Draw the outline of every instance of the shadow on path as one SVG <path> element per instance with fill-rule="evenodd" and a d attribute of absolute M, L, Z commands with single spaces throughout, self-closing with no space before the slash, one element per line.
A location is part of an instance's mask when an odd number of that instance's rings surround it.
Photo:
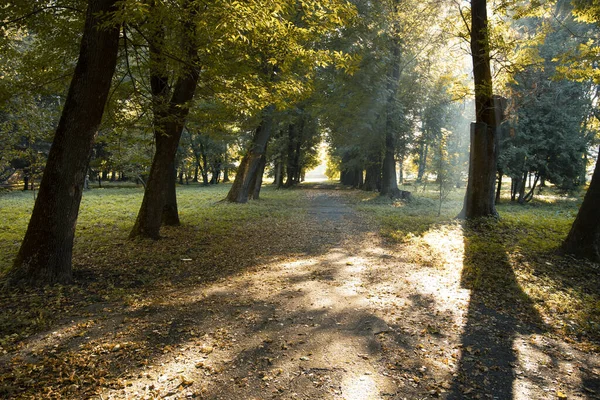
<path fill-rule="evenodd" d="M 541 333 L 543 324 L 541 317 L 534 307 L 532 302 L 519 286 L 509 261 L 507 251 L 503 244 L 486 229 L 481 227 L 467 226 L 464 231 L 464 263 L 461 281 L 463 287 L 471 290 L 467 319 L 461 341 L 462 350 L 455 379 L 447 399 L 514 399 L 515 368 L 519 360 L 513 345 L 517 335 Z"/>

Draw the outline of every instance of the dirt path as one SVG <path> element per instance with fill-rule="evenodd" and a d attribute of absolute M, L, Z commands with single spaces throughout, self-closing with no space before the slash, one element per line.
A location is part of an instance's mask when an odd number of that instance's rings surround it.
<path fill-rule="evenodd" d="M 144 307 L 119 312 L 90 328 L 83 337 L 71 337 L 69 347 L 91 352 L 90 358 L 107 358 L 112 363 L 126 363 L 120 379 L 93 398 L 110 399 L 137 398 L 266 399 L 335 399 L 358 400 L 378 399 L 475 398 L 503 399 L 600 398 L 598 355 L 580 353 L 569 345 L 546 337 L 538 329 L 482 306 L 461 283 L 461 265 L 465 246 L 458 226 L 449 226 L 425 236 L 431 247 L 417 250 L 409 245 L 386 245 L 366 219 L 349 206 L 342 191 L 318 187 L 301 192 L 310 203 L 305 227 L 313 233 L 302 254 L 277 259 L 212 284 L 161 293 Z M 53 337 L 69 335 L 67 331 L 49 334 L 37 342 L 51 349 Z M 24 353 L 36 352 L 31 342 Z M 102 373 L 96 362 L 94 374 Z"/>

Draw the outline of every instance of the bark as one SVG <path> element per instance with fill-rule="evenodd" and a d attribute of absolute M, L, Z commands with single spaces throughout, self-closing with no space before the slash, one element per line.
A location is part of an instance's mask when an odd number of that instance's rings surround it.
<path fill-rule="evenodd" d="M 519 181 L 518 194 L 518 198 L 517 202 L 520 204 L 524 204 L 525 200 L 525 193 L 527 178 L 529 174 L 530 173 L 526 172 L 524 174 Z"/>
<path fill-rule="evenodd" d="M 364 182 L 362 189 L 366 191 L 378 191 L 381 187 L 381 177 L 382 165 L 380 156 L 375 158 L 378 162 L 373 162 L 367 166 L 366 170 L 366 174 Z"/>
<path fill-rule="evenodd" d="M 393 62 L 389 86 L 389 94 L 386 113 L 385 136 L 385 153 L 382 165 L 382 175 L 380 189 L 380 196 L 398 197 L 400 193 L 397 182 L 396 165 L 395 157 L 396 151 L 396 135 L 394 131 L 393 119 L 395 115 L 395 107 L 397 88 L 399 83 L 400 71 L 400 62 L 399 58 L 400 54 L 398 39 L 393 39 L 392 50 L 392 57 Z"/>
<path fill-rule="evenodd" d="M 69 282 L 72 278 L 72 250 L 76 224 L 84 183 L 95 135 L 101 120 L 116 65 L 119 40 L 119 30 L 118 26 L 104 27 L 100 16 L 115 11 L 116 0 L 89 0 L 79 56 L 59 123 L 55 134 L 41 182 L 39 192 L 28 227 L 20 249 L 8 276 L 8 284 L 32 284 L 37 285 Z"/>
<path fill-rule="evenodd" d="M 279 159 L 277 159 L 275 163 L 275 169 L 273 185 L 274 185 L 278 188 L 282 187 L 283 185 L 283 162 Z"/>
<path fill-rule="evenodd" d="M 163 208 L 162 219 L 162 225 L 171 226 L 179 226 L 180 222 L 178 214 L 177 200 L 176 193 L 176 187 L 177 171 L 173 162 L 170 168 L 171 172 L 167 177 L 168 181 L 167 184 L 167 189 L 165 201 L 165 204 Z"/>
<path fill-rule="evenodd" d="M 226 198 L 227 202 L 246 203 L 250 196 L 250 185 L 255 180 L 260 164 L 261 158 L 265 151 L 267 143 L 271 135 L 273 120 L 273 115 L 274 107 L 270 106 L 264 109 L 261 123 L 257 128 L 254 135 L 249 149 L 243 158 L 237 171 L 234 182 Z"/>
<path fill-rule="evenodd" d="M 286 172 L 287 176 L 286 178 L 285 187 L 291 187 L 299 182 L 300 165 L 299 165 L 302 130 L 302 118 L 301 116 L 299 122 L 293 123 L 289 125 L 288 134 L 288 144 Z"/>
<path fill-rule="evenodd" d="M 192 67 L 187 67 L 177 79 L 170 101 L 165 100 L 168 94 L 167 75 L 164 69 L 164 57 L 160 47 L 164 32 L 155 32 L 156 42 L 150 44 L 150 53 L 154 60 L 154 70 L 150 79 L 153 95 L 154 129 L 156 146 L 155 153 L 146 186 L 142 203 L 135 223 L 130 234 L 130 239 L 139 236 L 155 239 L 160 238 L 159 231 L 163 218 L 162 214 L 166 204 L 168 192 L 171 199 L 176 201 L 176 196 L 172 196 L 175 189 L 175 182 L 173 178 L 174 161 L 182 132 L 189 110 L 189 103 L 193 100 L 199 78 L 199 71 Z M 196 60 L 195 50 L 190 40 L 184 43 L 189 61 Z M 192 38 L 193 28 L 187 23 L 187 34 Z"/>
<path fill-rule="evenodd" d="M 223 183 L 227 183 L 230 182 L 229 173 L 229 168 L 225 167 L 223 170 Z"/>
<path fill-rule="evenodd" d="M 266 148 L 264 153 L 261 157 L 258 169 L 254 180 L 251 185 L 249 192 L 251 198 L 255 200 L 259 199 L 262 186 L 264 172 L 266 165 Z"/>
<path fill-rule="evenodd" d="M 561 250 L 565 253 L 570 254 L 596 262 L 600 262 L 600 207 L 597 206 L 600 202 L 600 165 L 597 161 L 590 185 L 575 220 L 567 237 L 561 246 Z"/>
<path fill-rule="evenodd" d="M 495 202 L 496 204 L 500 203 L 501 198 L 502 180 L 503 174 L 502 170 L 498 170 L 497 186 L 495 198 Z"/>
<path fill-rule="evenodd" d="M 486 0 L 472 0 L 471 48 L 475 91 L 476 122 L 471 124 L 471 141 L 469 175 L 463 208 L 459 216 L 468 219 L 483 217 L 498 217 L 494 202 L 495 198 L 495 192 L 497 149 L 497 127 L 494 103 L 492 92 L 492 79 L 490 67 L 488 27 Z"/>
<path fill-rule="evenodd" d="M 425 173 L 426 167 L 426 162 L 428 154 L 428 144 L 424 141 L 423 140 L 420 153 L 418 170 L 417 175 L 416 182 L 418 183 L 422 182 L 423 177 Z"/>

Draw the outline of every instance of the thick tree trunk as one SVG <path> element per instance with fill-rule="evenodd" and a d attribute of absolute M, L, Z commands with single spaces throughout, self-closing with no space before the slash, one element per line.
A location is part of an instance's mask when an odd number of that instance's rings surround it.
<path fill-rule="evenodd" d="M 177 200 L 176 193 L 176 185 L 177 171 L 173 162 L 170 168 L 172 172 L 171 174 L 167 176 L 168 181 L 167 184 L 167 189 L 166 193 L 165 204 L 163 208 L 162 219 L 162 224 L 168 226 L 179 226 L 180 222 L 178 214 Z"/>
<path fill-rule="evenodd" d="M 492 79 L 490 67 L 488 27 L 486 0 L 472 0 L 471 46 L 475 92 L 476 122 L 471 124 L 471 141 L 469 175 L 463 208 L 459 216 L 469 219 L 481 217 L 499 217 L 494 204 L 495 192 L 497 149 L 497 127 L 492 87 Z"/>
<path fill-rule="evenodd" d="M 256 177 L 259 167 L 261 158 L 265 151 L 267 143 L 271 135 L 273 120 L 273 115 L 274 107 L 270 106 L 263 110 L 263 115 L 261 123 L 256 130 L 250 147 L 239 166 L 235 178 L 234 182 L 226 198 L 227 202 L 246 203 L 250 196 L 250 185 Z"/>
<path fill-rule="evenodd" d="M 149 176 L 146 185 L 143 200 L 135 223 L 130 234 L 130 239 L 139 236 L 158 239 L 168 194 L 171 201 L 176 203 L 174 168 L 177 149 L 189 110 L 189 103 L 193 100 L 199 77 L 199 71 L 192 67 L 187 67 L 177 79 L 170 101 L 165 101 L 168 95 L 167 74 L 165 67 L 165 61 L 161 46 L 164 39 L 164 32 L 157 26 L 152 38 L 156 41 L 150 44 L 150 52 L 153 63 L 151 82 L 153 97 L 154 125 L 156 148 Z M 189 61 L 193 62 L 196 57 L 196 50 L 193 46 L 191 40 L 194 30 L 191 24 L 186 24 L 188 38 L 184 42 Z M 177 211 L 176 204 L 169 204 L 169 213 Z M 174 219 L 171 214 L 168 219 L 174 223 Z"/>
<path fill-rule="evenodd" d="M 266 165 L 266 149 L 265 152 L 261 157 L 258 169 L 254 180 L 251 185 L 250 190 L 249 190 L 251 198 L 255 200 L 259 199 L 262 186 L 264 172 Z"/>
<path fill-rule="evenodd" d="M 600 207 L 597 205 L 600 204 L 600 163 L 597 161 L 590 185 L 575 220 L 567 237 L 561 246 L 561 250 L 565 253 L 570 254 L 596 262 L 600 262 Z"/>
<path fill-rule="evenodd" d="M 170 104 L 169 118 L 161 121 L 162 128 L 157 131 L 156 138 L 156 148 L 141 207 L 134 226 L 130 234 L 130 238 L 141 236 L 156 239 L 160 237 L 159 232 L 162 220 L 162 215 L 169 190 L 173 191 L 174 185 L 169 185 L 169 180 L 174 178 L 173 167 L 177 149 L 181 135 L 189 109 L 186 105 L 193 99 L 199 76 L 197 71 L 189 71 L 189 74 L 178 79 Z"/>
<path fill-rule="evenodd" d="M 100 16 L 115 11 L 116 0 L 90 0 L 88 6 L 78 61 L 74 73 L 41 182 L 39 192 L 23 242 L 8 277 L 8 284 L 47 284 L 69 282 L 72 277 L 72 250 L 76 224 L 82 193 L 82 189 L 96 132 L 101 121 L 117 59 L 119 36 L 119 27 L 104 27 Z"/>
<path fill-rule="evenodd" d="M 367 166 L 366 171 L 364 183 L 361 188 L 366 191 L 379 191 L 381 184 L 381 177 L 382 165 L 380 161 L 382 159 L 379 157 L 375 157 L 376 162 L 375 160 Z"/>

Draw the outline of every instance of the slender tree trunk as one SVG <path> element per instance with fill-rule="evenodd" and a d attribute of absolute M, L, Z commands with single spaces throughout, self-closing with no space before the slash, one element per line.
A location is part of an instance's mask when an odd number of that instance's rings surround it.
<path fill-rule="evenodd" d="M 297 165 L 295 164 L 296 156 L 296 144 L 299 140 L 298 135 L 298 128 L 296 123 L 290 123 L 288 130 L 288 141 L 287 162 L 286 171 L 287 177 L 285 187 L 291 187 L 294 183 L 297 170 Z"/>
<path fill-rule="evenodd" d="M 497 154 L 497 128 L 492 86 L 492 77 L 490 67 L 488 26 L 486 0 L 472 0 L 471 47 L 475 92 L 476 122 L 471 124 L 471 142 L 468 184 L 463 208 L 459 216 L 469 219 L 481 217 L 499 217 L 494 204 L 495 197 L 496 166 Z"/>
<path fill-rule="evenodd" d="M 392 39 L 392 69 L 388 88 L 390 93 L 387 102 L 385 130 L 385 153 L 382 165 L 382 175 L 380 191 L 380 196 L 399 197 L 400 193 L 397 182 L 396 165 L 395 157 L 396 151 L 396 134 L 394 130 L 393 118 L 395 117 L 396 106 L 395 106 L 397 90 L 400 76 L 400 52 L 398 38 Z"/>
<path fill-rule="evenodd" d="M 119 39 L 119 30 L 118 26 L 104 27 L 100 16 L 114 12 L 116 0 L 89 0 L 78 61 L 74 73 L 41 182 L 39 192 L 25 236 L 12 268 L 8 274 L 8 284 L 32 284 L 37 285 L 69 282 L 72 277 L 72 252 L 75 229 L 85 177 L 95 136 L 101 120 L 116 65 Z"/>
<path fill-rule="evenodd" d="M 581 258 L 585 258 L 595 262 L 600 262 L 600 207 L 597 205 L 600 204 L 600 163 L 597 161 L 590 185 L 575 220 L 567 237 L 560 248 L 564 253 L 571 254 Z"/>
<path fill-rule="evenodd" d="M 527 181 L 527 180 L 529 173 L 525 172 L 523 176 L 519 181 L 520 184 L 518 192 L 518 200 L 517 200 L 519 204 L 524 204 L 525 202 L 525 192 Z"/>
<path fill-rule="evenodd" d="M 277 188 L 281 187 L 279 182 L 283 180 L 283 164 L 279 157 L 275 162 L 275 166 L 274 177 L 273 186 L 274 184 Z"/>
<path fill-rule="evenodd" d="M 246 203 L 250 196 L 250 185 L 255 178 L 258 171 L 261 158 L 265 151 L 267 143 L 271 135 L 273 120 L 273 116 L 274 106 L 269 106 L 264 110 L 261 124 L 257 127 L 250 147 L 239 166 L 235 178 L 234 182 L 226 198 L 228 202 Z"/>
<path fill-rule="evenodd" d="M 428 143 L 424 140 L 423 140 L 421 149 L 420 153 L 419 162 L 416 181 L 419 183 L 422 182 L 423 178 L 424 177 L 427 165 L 428 149 Z"/>
<path fill-rule="evenodd" d="M 503 174 L 502 170 L 498 170 L 498 177 L 496 193 L 495 199 L 495 203 L 498 204 L 500 203 L 501 198 L 502 180 Z"/>

